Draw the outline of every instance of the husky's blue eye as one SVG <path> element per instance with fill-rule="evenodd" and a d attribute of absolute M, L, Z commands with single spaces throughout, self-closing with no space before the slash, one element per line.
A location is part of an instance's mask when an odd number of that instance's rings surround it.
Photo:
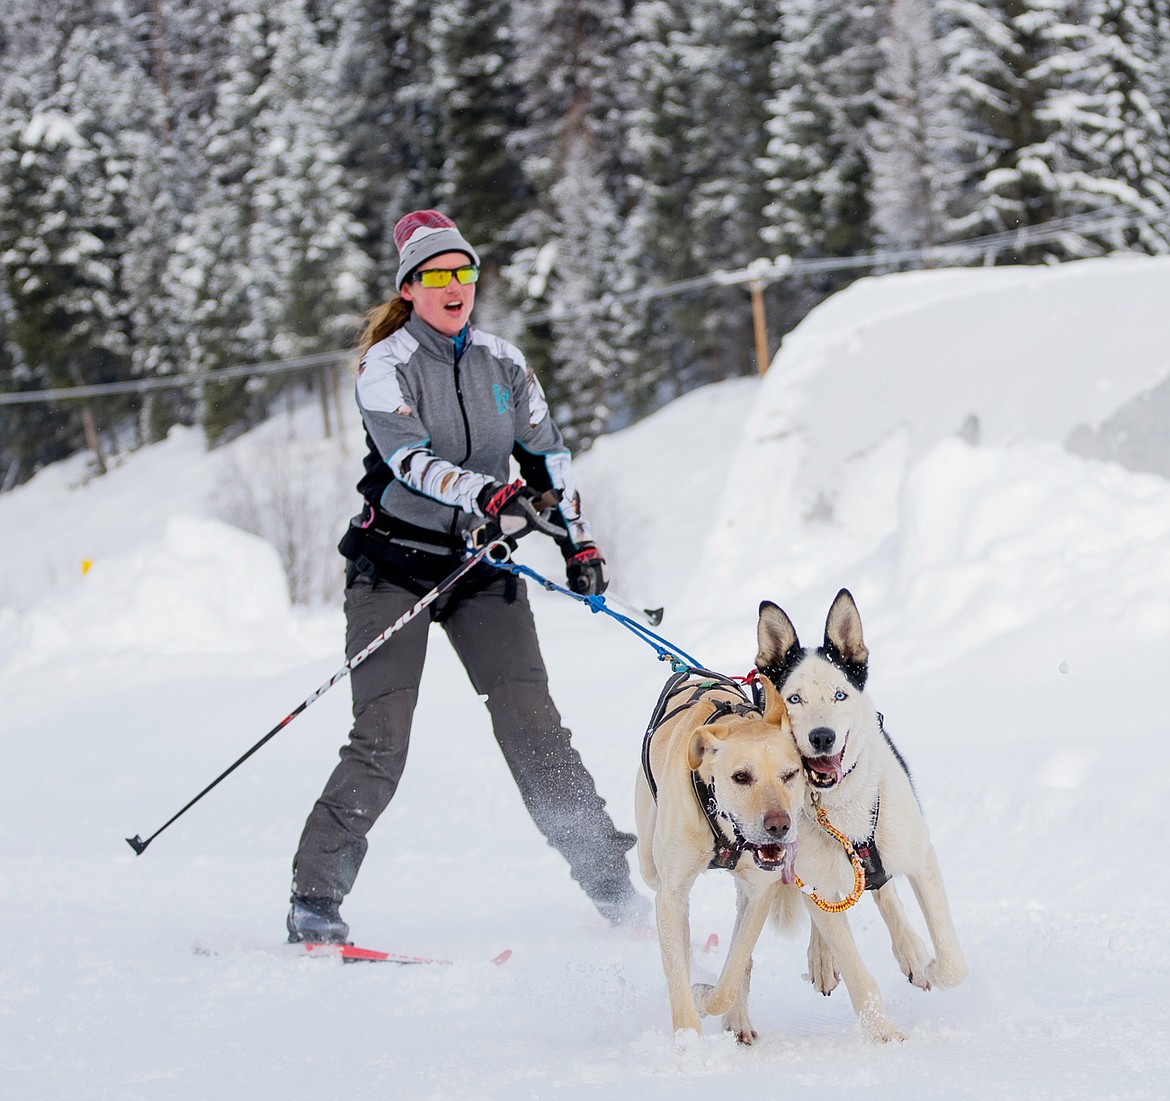
<path fill-rule="evenodd" d="M 795 706 L 801 703 L 803 698 L 798 694 L 789 695 L 786 700 L 787 703 Z"/>
<path fill-rule="evenodd" d="M 834 697 L 835 701 L 840 702 L 845 700 L 848 698 L 847 693 L 840 689 L 835 692 Z"/>

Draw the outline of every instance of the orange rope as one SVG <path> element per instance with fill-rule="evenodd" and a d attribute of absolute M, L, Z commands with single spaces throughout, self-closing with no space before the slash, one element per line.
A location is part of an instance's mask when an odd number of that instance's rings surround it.
<path fill-rule="evenodd" d="M 854 871 L 855 881 L 853 891 L 845 898 L 836 902 L 830 902 L 818 896 L 814 888 L 806 888 L 798 875 L 795 879 L 795 885 L 811 897 L 812 901 L 821 909 L 830 913 L 840 913 L 850 908 L 860 899 L 865 889 L 865 876 L 863 867 L 848 838 L 832 826 L 823 807 L 817 806 L 817 819 L 822 828 L 838 841 L 849 857 Z"/>

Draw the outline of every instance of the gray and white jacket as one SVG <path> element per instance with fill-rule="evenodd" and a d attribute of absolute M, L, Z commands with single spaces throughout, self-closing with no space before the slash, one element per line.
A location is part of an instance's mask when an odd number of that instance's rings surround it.
<path fill-rule="evenodd" d="M 568 449 L 550 415 L 544 392 L 520 351 L 505 339 L 471 328 L 462 355 L 456 358 L 455 342 L 413 315 L 403 327 L 370 348 L 362 358 L 356 383 L 357 402 L 373 449 L 366 461 L 368 470 L 382 462 L 390 479 L 377 504 L 392 517 L 448 538 L 460 536 L 483 521 L 477 498 L 486 485 L 510 481 L 509 458 L 515 455 L 525 481 L 537 490 L 560 489 L 559 517 L 565 526 L 569 549 L 591 540 L 590 528 L 581 511 Z"/>

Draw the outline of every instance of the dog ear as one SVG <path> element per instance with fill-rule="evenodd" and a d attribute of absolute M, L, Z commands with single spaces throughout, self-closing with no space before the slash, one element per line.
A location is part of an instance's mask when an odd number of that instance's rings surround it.
<path fill-rule="evenodd" d="M 694 731 L 688 744 L 688 766 L 693 772 L 698 770 L 705 756 L 712 755 L 718 752 L 718 742 L 727 737 L 728 729 L 725 725 L 717 724 L 712 724 L 698 728 Z"/>
<path fill-rule="evenodd" d="M 864 686 L 866 675 L 869 652 L 864 642 L 860 615 L 850 591 L 843 588 L 839 592 L 830 609 L 826 621 L 824 646 L 831 656 L 839 657 L 840 661 L 859 683 Z"/>
<path fill-rule="evenodd" d="M 778 726 L 782 726 L 786 724 L 789 718 L 785 702 L 778 688 L 775 687 L 769 678 L 765 677 L 762 680 L 765 703 L 763 717 L 765 722 Z"/>
<path fill-rule="evenodd" d="M 756 665 L 760 671 L 773 677 L 779 677 L 779 671 L 785 669 L 791 656 L 800 650 L 800 644 L 794 626 L 786 613 L 773 602 L 765 600 L 760 604 L 757 630 L 758 646 Z"/>

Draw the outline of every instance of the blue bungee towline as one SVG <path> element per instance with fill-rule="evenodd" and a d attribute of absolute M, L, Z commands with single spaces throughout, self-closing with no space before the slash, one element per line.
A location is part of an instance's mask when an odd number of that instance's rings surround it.
<path fill-rule="evenodd" d="M 490 565 L 517 575 L 522 574 L 530 578 L 546 590 L 563 594 L 589 607 L 592 612 L 606 614 L 627 628 L 653 648 L 660 660 L 669 662 L 675 673 L 704 668 L 693 657 L 633 619 L 613 610 L 606 605 L 604 595 L 582 595 L 549 580 L 529 567 L 511 560 L 502 561 L 489 558 Z"/>
<path fill-rule="evenodd" d="M 707 669 L 689 655 L 635 621 L 607 607 L 603 595 L 581 595 L 552 582 L 527 566 L 506 559 L 486 558 L 491 566 L 530 578 L 549 591 L 561 593 L 613 618 L 648 643 L 662 660 L 670 662 L 673 672 L 661 694 L 643 738 L 642 768 L 653 797 L 657 798 L 657 788 L 650 762 L 650 743 L 658 727 L 679 712 L 701 700 L 712 688 L 722 688 L 743 698 L 738 702 L 714 701 L 714 710 L 705 722 L 710 723 L 729 713 L 764 712 L 763 693 L 754 669 L 746 678 L 733 678 Z M 855 879 L 853 891 L 840 901 L 826 900 L 796 877 L 795 885 L 821 909 L 833 913 L 842 912 L 855 904 L 867 887 L 867 859 L 875 862 L 870 866 L 879 878 L 875 880 L 874 887 L 881 886 L 888 878 L 877 853 L 872 834 L 866 842 L 855 843 L 832 826 L 823 807 L 816 805 L 817 821 L 841 846 L 851 863 Z M 737 830 L 735 840 L 725 838 L 716 821 L 719 812 L 713 785 L 704 782 L 697 771 L 692 771 L 692 783 L 696 797 L 713 837 L 713 853 L 707 868 L 734 869 L 745 846 Z M 684 702 L 667 711 L 676 696 L 687 691 L 691 693 Z"/>

